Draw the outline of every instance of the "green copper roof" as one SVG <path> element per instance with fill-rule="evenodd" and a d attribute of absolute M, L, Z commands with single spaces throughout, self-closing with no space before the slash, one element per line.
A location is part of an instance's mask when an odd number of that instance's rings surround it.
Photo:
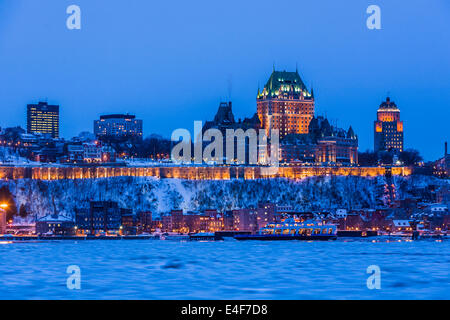
<path fill-rule="evenodd" d="M 293 72 L 281 71 L 276 71 L 274 70 L 265 86 L 263 91 L 258 94 L 258 98 L 271 97 L 280 97 L 288 96 L 291 94 L 298 97 L 302 94 L 306 98 L 310 98 L 311 96 L 300 76 L 297 71 Z"/>

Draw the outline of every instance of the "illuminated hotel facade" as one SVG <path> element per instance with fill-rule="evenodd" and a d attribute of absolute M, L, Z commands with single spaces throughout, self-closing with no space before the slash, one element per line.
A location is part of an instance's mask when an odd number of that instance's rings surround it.
<path fill-rule="evenodd" d="M 390 150 L 401 152 L 404 150 L 403 143 L 404 145 L 404 140 L 403 123 L 400 119 L 400 111 L 395 103 L 388 97 L 380 106 L 377 112 L 377 119 L 374 124 L 374 148 L 375 152 L 384 151 L 392 151 Z"/>
<path fill-rule="evenodd" d="M 37 104 L 31 104 L 27 105 L 27 133 L 32 134 L 38 133 L 45 134 L 50 134 L 52 138 L 59 139 L 59 105 L 50 105 L 46 102 L 40 102 Z"/>
<path fill-rule="evenodd" d="M 266 131 L 268 137 L 271 129 L 278 129 L 281 138 L 289 134 L 307 134 L 310 121 L 314 116 L 315 108 L 313 91 L 309 92 L 297 71 L 294 72 L 276 71 L 274 69 L 269 79 L 262 92 L 258 89 L 257 102 L 257 113 L 262 126 Z"/>

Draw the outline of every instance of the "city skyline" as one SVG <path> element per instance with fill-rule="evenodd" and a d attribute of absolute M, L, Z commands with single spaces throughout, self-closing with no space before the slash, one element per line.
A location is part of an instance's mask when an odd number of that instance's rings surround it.
<path fill-rule="evenodd" d="M 441 117 L 450 103 L 449 63 L 447 57 L 450 50 L 448 36 L 437 32 L 450 23 L 444 18 L 450 7 L 445 1 L 437 1 L 429 5 L 416 1 L 411 7 L 379 0 L 383 22 L 381 30 L 368 30 L 365 25 L 367 5 L 353 1 L 345 5 L 326 2 L 324 6 L 308 3 L 283 2 L 293 12 L 270 13 L 276 27 L 267 29 L 263 17 L 270 15 L 264 8 L 269 3 L 246 3 L 238 7 L 236 3 L 206 5 L 200 14 L 185 4 L 179 3 L 180 10 L 172 14 L 166 4 L 156 4 L 151 7 L 141 1 L 126 7 L 119 3 L 109 4 L 78 1 L 83 13 L 82 30 L 70 31 L 65 26 L 67 1 L 45 1 L 21 6 L 21 1 L 5 1 L 1 4 L 0 41 L 0 65 L 3 71 L 0 80 L 0 104 L 9 115 L 0 121 L 0 127 L 20 125 L 25 128 L 25 105 L 47 98 L 49 103 L 61 105 L 61 136 L 69 138 L 83 131 L 92 131 L 91 120 L 104 113 L 133 113 L 145 122 L 144 136 L 155 133 L 168 137 L 177 128 L 191 128 L 193 121 L 212 119 L 219 101 L 232 100 L 237 118 L 244 118 L 255 113 L 258 84 L 262 88 L 275 65 L 277 70 L 295 70 L 296 64 L 307 88 L 314 87 L 317 115 L 326 115 L 341 127 L 352 126 L 359 137 L 360 151 L 373 148 L 373 120 L 378 106 L 389 95 L 400 107 L 405 124 L 405 149 L 417 148 L 427 161 L 441 157 L 444 141 L 448 140 L 445 117 Z M 424 121 L 423 109 L 431 112 L 429 121 Z M 425 9 L 432 14 L 426 16 L 418 14 Z M 33 21 L 32 28 L 23 21 Z M 336 28 L 330 30 L 330 20 Z M 163 29 L 155 34 L 159 24 Z"/>
<path fill-rule="evenodd" d="M 153 134 L 160 135 L 169 140 L 171 139 L 165 135 L 158 132 L 153 132 L 143 133 L 143 120 L 137 120 L 141 122 L 140 123 L 140 129 L 141 131 L 140 136 L 143 136 L 143 138 L 149 137 Z M 104 112 L 100 114 L 100 118 L 110 117 L 114 117 L 118 116 L 120 117 L 124 117 L 128 115 L 133 118 L 135 118 L 135 115 L 129 115 L 129 113 L 123 114 L 113 114 Z M 79 135 L 87 132 L 96 135 L 96 126 L 99 120 L 94 120 L 94 130 L 79 131 Z M 32 104 L 27 104 L 27 116 L 26 121 L 27 123 L 25 127 L 28 133 L 30 133 L 28 128 L 29 126 L 29 114 L 28 116 L 30 106 L 35 106 Z M 363 149 L 359 147 L 359 152 L 371 151 L 378 152 L 382 150 L 376 150 L 376 143 L 372 148 Z M 330 124 L 337 127 L 337 124 L 340 119 L 334 119 L 336 120 L 330 119 L 331 123 Z M 48 99 L 43 99 L 46 101 L 39 101 L 37 105 L 45 104 L 43 105 L 48 105 Z M 67 137 L 61 136 L 61 138 L 69 140 L 77 136 L 76 134 L 72 137 Z M 321 113 L 320 115 L 315 115 L 325 119 L 328 119 L 326 115 L 324 117 Z M 409 147 L 411 148 L 405 148 L 401 150 L 418 149 L 414 147 Z M 208 124 L 208 120 L 201 120 L 204 124 Z M 385 100 L 390 101 L 390 97 L 388 95 Z M 220 104 L 229 103 L 221 101 Z M 279 72 L 274 69 L 273 70 L 274 73 Z M 374 132 L 374 137 L 375 139 L 376 132 Z M 239 122 L 243 119 L 239 118 Z M 431 159 L 426 159 L 424 160 L 428 161 Z M 382 102 L 381 105 L 382 105 L 386 102 Z M 16 125 L 20 127 L 22 125 Z M 14 125 L 10 127 L 15 127 Z M 189 130 L 191 128 L 186 128 Z M 420 152 L 422 150 L 417 150 Z M 430 160 L 435 160 L 434 158 Z M 352 125 L 349 126 L 352 128 Z M 280 72 L 282 73 L 286 71 Z M 379 109 L 377 112 L 379 113 Z M 403 141 L 403 134 L 402 139 Z M 56 106 L 59 107 L 59 105 Z M 403 121 L 402 124 L 403 127 Z M 447 143 L 447 141 L 444 142 Z"/>
<path fill-rule="evenodd" d="M 138 0 L 0 0 L 0 209 L 0 255 L 5 266 L 0 282 L 0 300 L 76 300 L 149 301 L 169 319 L 288 318 L 302 301 L 329 300 L 441 300 L 450 299 L 448 264 L 450 248 L 450 168 L 449 137 L 450 75 L 450 1 L 334 0 L 160 1 Z"/>

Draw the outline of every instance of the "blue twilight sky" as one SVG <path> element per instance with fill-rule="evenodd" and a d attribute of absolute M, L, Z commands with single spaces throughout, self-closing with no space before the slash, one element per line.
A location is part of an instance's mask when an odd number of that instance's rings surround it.
<path fill-rule="evenodd" d="M 102 113 L 121 112 L 134 113 L 144 120 L 144 134 L 159 133 L 168 137 L 174 129 L 181 127 L 193 130 L 193 121 L 212 119 L 220 101 L 231 95 L 236 119 L 250 116 L 255 112 L 258 83 L 263 86 L 270 75 L 274 62 L 277 69 L 294 71 L 297 63 L 304 82 L 315 89 L 317 114 L 325 114 L 345 129 L 351 124 L 360 137 L 360 150 L 373 149 L 373 125 L 377 108 L 388 92 L 401 109 L 401 116 L 405 123 L 405 148 L 416 147 L 429 160 L 442 156 L 444 141 L 449 138 L 450 76 L 450 0 L 350 0 L 286 1 L 248 0 L 206 1 L 95 0 L 0 0 L 0 126 L 26 125 L 26 104 L 44 99 L 61 106 L 61 136 L 70 138 L 85 130 L 92 131 L 93 121 Z M 82 30 L 66 29 L 66 8 L 72 4 L 80 5 L 82 13 Z M 369 30 L 366 26 L 366 8 L 372 4 L 381 6 L 382 30 Z"/>

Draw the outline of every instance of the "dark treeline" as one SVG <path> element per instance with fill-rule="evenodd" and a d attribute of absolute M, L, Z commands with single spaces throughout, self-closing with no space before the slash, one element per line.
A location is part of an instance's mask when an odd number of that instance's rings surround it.
<path fill-rule="evenodd" d="M 144 139 L 131 141 L 102 141 L 111 146 L 115 150 L 118 155 L 124 153 L 130 156 L 140 158 L 164 159 L 169 157 L 171 152 L 172 144 L 170 140 L 163 137 L 159 135 L 154 134 L 149 136 Z"/>
<path fill-rule="evenodd" d="M 418 150 L 412 149 L 407 149 L 406 151 L 400 152 L 389 151 L 375 152 L 368 150 L 364 152 L 360 152 L 358 158 L 360 166 L 376 166 L 380 164 L 389 165 L 396 164 L 397 161 L 400 161 L 403 165 L 410 166 L 414 166 L 418 164 L 423 161 L 423 157 L 420 154 Z"/>

